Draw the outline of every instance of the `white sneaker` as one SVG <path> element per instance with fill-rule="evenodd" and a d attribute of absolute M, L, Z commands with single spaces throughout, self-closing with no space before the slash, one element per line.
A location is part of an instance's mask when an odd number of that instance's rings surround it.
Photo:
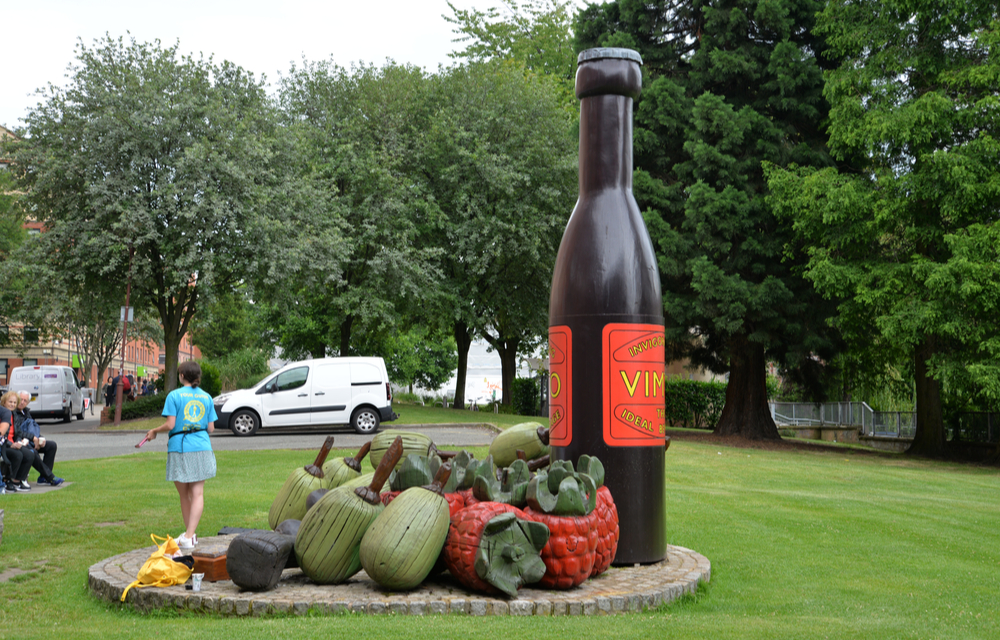
<path fill-rule="evenodd" d="M 194 548 L 194 542 L 186 536 L 186 532 L 176 538 L 176 542 L 179 549 L 184 550 L 190 550 Z"/>

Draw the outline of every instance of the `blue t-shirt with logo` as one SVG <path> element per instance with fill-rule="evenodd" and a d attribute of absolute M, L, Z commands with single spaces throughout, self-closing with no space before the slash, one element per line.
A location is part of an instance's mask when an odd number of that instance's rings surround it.
<path fill-rule="evenodd" d="M 200 388 L 180 387 L 173 391 L 167 396 L 162 414 L 164 417 L 175 416 L 175 426 L 169 433 L 168 452 L 190 452 L 211 450 L 210 438 L 207 429 L 208 423 L 218 421 L 211 396 Z"/>

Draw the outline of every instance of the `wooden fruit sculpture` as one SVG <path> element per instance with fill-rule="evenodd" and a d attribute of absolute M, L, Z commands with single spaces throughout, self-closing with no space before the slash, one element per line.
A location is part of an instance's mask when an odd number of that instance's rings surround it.
<path fill-rule="evenodd" d="M 500 479 L 491 476 L 481 475 L 475 479 L 472 491 L 475 498 L 480 502 L 496 502 L 508 504 L 521 508 L 527 504 L 527 488 L 532 476 L 527 463 L 523 460 L 515 459 L 509 466 L 499 471 Z"/>
<path fill-rule="evenodd" d="M 383 504 L 387 505 L 404 491 L 410 488 L 427 486 L 432 483 L 443 463 L 438 456 L 429 457 L 410 454 L 399 469 L 393 471 L 389 481 L 390 491 L 382 493 L 381 497 Z M 452 470 L 448 480 L 442 488 L 442 494 L 449 503 L 450 514 L 453 515 L 465 507 L 465 496 L 457 491 L 460 479 L 465 476 L 465 468 L 459 464 L 467 464 L 471 458 L 467 452 L 462 451 L 450 464 Z"/>
<path fill-rule="evenodd" d="M 490 502 L 483 502 L 467 508 L 453 516 L 442 555 L 451 574 L 468 588 L 492 594 L 500 592 L 515 597 L 520 586 L 536 582 L 544 576 L 547 567 L 538 555 L 549 539 L 549 531 L 545 525 L 527 519 L 519 509 L 510 505 Z"/>
<path fill-rule="evenodd" d="M 326 488 L 330 489 L 338 487 L 348 481 L 357 478 L 361 476 L 361 462 L 368 453 L 371 446 L 371 442 L 367 442 L 361 447 L 357 455 L 350 457 L 337 458 L 327 461 L 322 467 L 326 480 Z"/>
<path fill-rule="evenodd" d="M 388 447 L 397 436 L 402 438 L 404 452 L 403 457 L 398 463 L 400 466 L 409 454 L 416 454 L 426 456 L 437 455 L 443 459 L 455 456 L 455 452 L 443 451 L 438 451 L 432 440 L 424 434 L 410 431 L 388 429 L 377 434 L 371 441 L 370 456 L 370 461 L 373 466 L 377 466 Z"/>
<path fill-rule="evenodd" d="M 598 540 L 595 564 L 590 576 L 595 576 L 601 574 L 610 566 L 614 559 L 617 551 L 619 536 L 619 521 L 616 507 L 610 492 L 607 487 L 603 485 L 605 472 L 603 465 L 597 458 L 586 455 L 582 455 L 577 463 L 577 472 L 591 476 L 597 487 L 595 513 L 597 514 Z"/>
<path fill-rule="evenodd" d="M 307 509 L 306 502 L 309 494 L 317 489 L 324 488 L 324 475 L 322 467 L 333 445 L 335 439 L 331 436 L 326 439 L 313 464 L 294 470 L 286 481 L 272 503 L 268 517 L 268 524 L 272 530 L 281 522 L 288 519 L 300 520 L 305 516 Z"/>
<path fill-rule="evenodd" d="M 303 519 L 295 540 L 295 552 L 302 571 L 315 582 L 322 584 L 337 584 L 345 581 L 360 570 L 359 546 L 368 528 L 385 508 L 380 501 L 379 492 L 402 453 L 402 440 L 398 438 L 387 450 L 373 476 L 370 486 L 357 488 L 352 490 L 342 487 L 329 491 L 310 509 Z"/>
<path fill-rule="evenodd" d="M 547 473 L 540 473 L 530 481 L 527 491 L 528 506 L 524 511 L 526 518 L 545 524 L 549 528 L 550 538 L 540 554 L 548 570 L 539 583 L 542 587 L 566 589 L 579 585 L 591 575 L 596 559 L 596 551 L 599 535 L 598 516 L 595 512 L 597 490 L 593 479 L 586 475 L 575 472 L 567 460 L 552 463 Z"/>
<path fill-rule="evenodd" d="M 408 489 L 397 496 L 371 525 L 362 540 L 360 551 L 361 563 L 367 574 L 381 586 L 394 590 L 405 590 L 417 587 L 427 576 L 437 561 L 447 536 L 450 522 L 449 504 L 441 493 L 441 488 L 448 480 L 451 471 L 449 463 L 440 467 L 433 484 L 427 487 L 416 487 Z"/>
<path fill-rule="evenodd" d="M 538 458 L 549 453 L 549 429 L 536 422 L 528 422 L 512 426 L 496 436 L 490 446 L 489 452 L 498 467 L 508 467 L 517 457 L 517 450 L 523 450 L 528 460 Z"/>

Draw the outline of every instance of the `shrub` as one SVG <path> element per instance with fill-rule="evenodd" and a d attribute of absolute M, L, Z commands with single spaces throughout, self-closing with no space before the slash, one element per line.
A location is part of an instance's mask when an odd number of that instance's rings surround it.
<path fill-rule="evenodd" d="M 152 417 L 161 415 L 165 404 L 166 394 L 161 393 L 150 396 L 142 396 L 133 401 L 123 403 L 121 414 L 122 420 L 129 420 Z M 116 407 L 112 405 L 108 409 L 112 416 Z"/>
<path fill-rule="evenodd" d="M 495 406 L 497 413 L 507 415 L 513 415 L 517 413 L 513 404 L 504 404 L 497 402 Z M 489 410 L 493 410 L 493 406 L 491 406 Z"/>
<path fill-rule="evenodd" d="M 220 390 L 230 391 L 252 387 L 270 373 L 267 354 L 260 349 L 248 348 L 232 352 L 222 357 L 211 359 L 210 363 L 217 368 L 220 380 Z"/>
<path fill-rule="evenodd" d="M 671 379 L 666 381 L 664 388 L 665 408 L 665 416 L 668 423 L 673 426 L 704 428 L 714 428 L 718 421 L 725 403 L 726 384 L 719 382 L 702 382 L 678 379 Z"/>
<path fill-rule="evenodd" d="M 221 393 L 221 381 L 219 369 L 210 362 L 203 360 L 200 364 L 202 372 L 200 387 L 213 398 Z"/>
<path fill-rule="evenodd" d="M 512 404 L 517 415 L 531 416 L 536 416 L 539 411 L 539 392 L 538 383 L 535 379 L 529 378 L 518 378 L 513 381 L 512 388 Z"/>

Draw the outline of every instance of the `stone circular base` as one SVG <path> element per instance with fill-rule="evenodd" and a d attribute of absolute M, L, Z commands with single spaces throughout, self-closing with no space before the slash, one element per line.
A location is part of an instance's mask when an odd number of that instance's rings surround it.
<path fill-rule="evenodd" d="M 603 574 L 571 590 L 520 589 L 516 599 L 497 598 L 469 592 L 448 574 L 429 579 L 418 589 L 402 593 L 383 590 L 362 571 L 344 585 L 315 585 L 298 569 L 287 569 L 275 589 L 263 593 L 242 591 L 230 581 L 204 582 L 200 592 L 186 590 L 184 586 L 133 588 L 125 599 L 141 611 L 170 608 L 237 616 L 260 615 L 352 612 L 373 614 L 388 613 L 420 615 L 429 614 L 460 613 L 471 615 L 600 615 L 642 610 L 672 601 L 685 593 L 693 593 L 701 581 L 710 581 L 710 561 L 696 551 L 669 545 L 666 559 L 658 563 L 631 567 L 613 567 Z M 89 568 L 89 588 L 97 597 L 118 603 L 125 588 L 134 580 L 141 566 L 155 548 L 147 547 L 105 559 Z M 228 543 L 229 536 L 199 539 L 199 548 Z"/>

